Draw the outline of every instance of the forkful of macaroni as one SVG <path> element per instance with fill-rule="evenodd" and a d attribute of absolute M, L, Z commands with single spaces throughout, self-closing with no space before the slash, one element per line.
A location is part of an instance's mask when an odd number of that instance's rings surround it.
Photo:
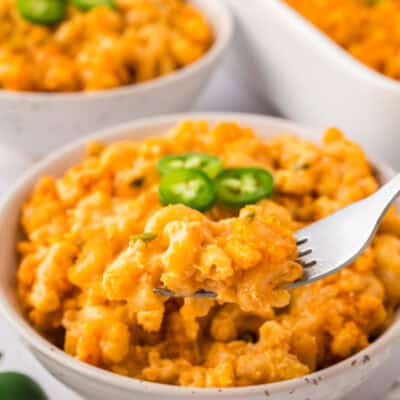
<path fill-rule="evenodd" d="M 267 199 L 273 193 L 273 175 L 267 170 L 257 166 L 225 167 L 219 156 L 203 153 L 186 153 L 162 157 L 157 164 L 160 180 L 158 187 L 159 200 L 161 207 L 148 218 L 143 231 L 132 236 L 129 245 L 107 269 L 104 275 L 103 284 L 108 297 L 117 300 L 123 297 L 130 297 L 132 293 L 141 293 L 152 299 L 147 308 L 161 307 L 167 297 L 187 297 L 216 298 L 220 301 L 239 304 L 244 310 L 252 311 L 287 306 L 290 295 L 284 286 L 301 278 L 303 268 L 297 259 L 297 249 L 292 220 L 284 208 Z M 224 207 L 231 210 L 227 215 L 234 216 L 226 219 L 217 215 Z"/>
<path fill-rule="evenodd" d="M 272 202 L 263 199 L 259 204 L 244 206 L 237 217 L 215 221 L 203 213 L 181 204 L 166 206 L 151 216 L 146 225 L 147 236 L 153 238 L 146 242 L 141 239 L 134 242 L 128 249 L 127 255 L 140 270 L 137 272 L 147 271 L 146 280 L 151 283 L 153 292 L 164 297 L 216 298 L 223 301 L 240 304 L 242 308 L 249 311 L 271 307 L 283 307 L 288 304 L 289 296 L 284 286 L 300 278 L 304 269 L 297 261 L 296 239 L 292 231 L 275 217 Z M 113 273 L 111 268 L 106 273 Z"/>
<path fill-rule="evenodd" d="M 348 265 L 362 253 L 371 241 L 385 213 L 400 192 L 400 176 L 399 174 L 379 190 L 373 194 L 334 213 L 327 217 L 300 230 L 295 233 L 296 245 L 298 250 L 296 259 L 291 261 L 302 266 L 302 273 L 298 271 L 292 275 L 293 280 L 281 286 L 279 290 L 294 288 L 308 284 L 334 273 Z M 154 292 L 162 296 L 173 297 L 214 298 L 219 297 L 218 293 L 208 289 L 202 288 L 192 293 L 186 293 L 176 292 L 166 287 L 154 288 Z M 265 275 L 270 270 L 268 265 L 264 270 Z M 271 248 L 271 242 L 263 244 Z M 240 245 L 234 247 L 240 252 Z M 280 286 L 272 285 L 276 289 Z"/>

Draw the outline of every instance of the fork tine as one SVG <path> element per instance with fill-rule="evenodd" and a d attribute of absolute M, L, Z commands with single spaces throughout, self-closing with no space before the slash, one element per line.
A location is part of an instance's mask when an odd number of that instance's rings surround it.
<path fill-rule="evenodd" d="M 298 253 L 298 259 L 299 259 L 307 255 L 312 253 L 312 249 L 308 249 L 306 250 L 305 250 L 301 252 Z"/>
<path fill-rule="evenodd" d="M 195 291 L 194 295 L 190 296 L 190 297 L 199 298 L 216 298 L 217 296 L 217 294 L 213 292 L 204 290 L 200 290 L 196 292 Z"/>
<path fill-rule="evenodd" d="M 303 268 L 309 268 L 315 266 L 317 263 L 318 262 L 314 260 L 309 262 L 308 262 L 304 264 L 303 263 Z"/>
<path fill-rule="evenodd" d="M 217 294 L 211 291 L 199 290 L 196 292 L 191 294 L 185 295 L 181 295 L 174 292 L 167 288 L 163 287 L 159 287 L 157 288 L 153 288 L 154 293 L 164 297 L 183 298 L 216 298 Z"/>
<path fill-rule="evenodd" d="M 153 291 L 154 293 L 164 297 L 177 297 L 175 292 L 172 291 L 167 288 L 157 287 L 158 288 L 153 288 Z"/>
<path fill-rule="evenodd" d="M 297 240 L 296 245 L 299 246 L 308 242 L 308 239 L 306 238 L 301 239 Z"/>

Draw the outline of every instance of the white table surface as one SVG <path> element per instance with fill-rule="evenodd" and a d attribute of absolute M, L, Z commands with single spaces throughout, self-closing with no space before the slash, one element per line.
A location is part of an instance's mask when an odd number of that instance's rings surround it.
<path fill-rule="evenodd" d="M 4 355 L 0 362 L 0 370 L 16 370 L 28 373 L 40 383 L 47 393 L 50 400 L 82 400 L 57 381 L 48 373 L 44 369 L 22 345 L 1 316 L 0 318 L 0 350 Z M 268 107 L 241 86 L 240 81 L 234 76 L 222 65 L 213 78 L 194 108 L 197 111 L 234 111 L 260 113 L 268 114 Z M 385 367 L 380 370 L 374 378 L 351 395 L 345 400 L 383 400 L 383 394 L 388 387 L 392 385 L 396 377 L 400 377 L 400 349 L 398 349 Z M 7 184 L 0 176 L 0 193 Z M 395 400 L 400 400 L 400 397 L 394 396 Z M 0 150 L 0 168 L 2 158 Z"/>

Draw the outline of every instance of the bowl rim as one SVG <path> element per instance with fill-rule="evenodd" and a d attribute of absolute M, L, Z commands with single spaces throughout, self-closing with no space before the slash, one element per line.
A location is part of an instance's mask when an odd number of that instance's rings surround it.
<path fill-rule="evenodd" d="M 268 4 L 280 12 L 287 19 L 289 24 L 304 35 L 306 35 L 309 40 L 313 41 L 316 48 L 330 57 L 333 63 L 339 63 L 350 71 L 355 75 L 359 75 L 366 81 L 396 94 L 400 93 L 400 82 L 374 70 L 363 63 L 354 57 L 345 49 L 340 46 L 326 34 L 321 31 L 295 9 L 290 6 L 283 0 L 273 0 Z"/>
<path fill-rule="evenodd" d="M 393 342 L 400 340 L 400 318 L 397 318 L 385 332 L 365 349 L 346 359 L 329 367 L 298 378 L 272 383 L 230 388 L 205 388 L 183 387 L 151 382 L 123 376 L 98 368 L 77 360 L 52 344 L 40 335 L 28 322 L 22 315 L 18 314 L 12 305 L 8 302 L 3 294 L 4 289 L 0 285 L 0 312 L 23 340 L 27 344 L 44 357 L 61 366 L 92 381 L 99 382 L 123 390 L 161 395 L 165 394 L 174 395 L 180 399 L 186 399 L 190 396 L 197 395 L 205 396 L 211 399 L 218 398 L 227 398 L 232 395 L 247 395 L 257 393 L 268 395 L 291 391 L 310 384 L 315 380 L 325 380 L 350 368 L 356 368 L 362 364 L 362 360 L 371 358 Z M 84 144 L 89 140 L 102 140 L 109 142 L 120 140 L 122 136 L 132 135 L 135 131 L 158 126 L 171 125 L 184 119 L 205 120 L 213 123 L 217 121 L 230 120 L 235 121 L 243 125 L 266 124 L 279 125 L 279 132 L 299 132 L 299 136 L 311 138 L 316 136 L 311 133 L 317 131 L 287 120 L 254 114 L 214 112 L 198 112 L 194 113 L 173 114 L 157 117 L 151 117 L 137 120 L 100 131 L 62 147 L 45 158 L 20 177 L 10 190 L 4 195 L 0 202 L 0 218 L 9 208 L 13 208 L 14 199 L 30 187 L 30 181 L 38 176 L 41 172 L 63 157 L 70 156 L 83 149 Z M 394 171 L 384 164 L 375 163 L 379 171 L 387 176 L 394 175 Z"/>
<path fill-rule="evenodd" d="M 144 82 L 119 86 L 114 88 L 98 90 L 87 92 L 83 91 L 73 92 L 54 92 L 14 91 L 6 89 L 0 89 L 0 100 L 11 99 L 25 101 L 89 101 L 104 98 L 134 94 L 139 95 L 144 92 L 176 84 L 178 80 L 190 79 L 197 73 L 211 65 L 220 58 L 229 44 L 232 38 L 234 30 L 234 19 L 230 10 L 223 1 L 201 0 L 189 0 L 189 2 L 194 4 L 201 12 L 212 28 L 214 36 L 214 41 L 208 50 L 195 62 L 164 76 L 154 78 Z M 213 22 L 210 16 L 211 14 L 215 15 L 217 20 Z"/>

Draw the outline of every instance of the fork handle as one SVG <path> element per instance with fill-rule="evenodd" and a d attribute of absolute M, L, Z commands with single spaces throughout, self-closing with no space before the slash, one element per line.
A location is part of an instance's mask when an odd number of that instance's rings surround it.
<path fill-rule="evenodd" d="M 373 209 L 370 211 L 375 211 L 378 207 L 382 209 L 382 213 L 379 218 L 378 223 L 386 213 L 387 210 L 396 198 L 400 193 L 400 174 L 398 174 L 373 194 L 364 200 L 366 205 L 370 202 Z"/>

